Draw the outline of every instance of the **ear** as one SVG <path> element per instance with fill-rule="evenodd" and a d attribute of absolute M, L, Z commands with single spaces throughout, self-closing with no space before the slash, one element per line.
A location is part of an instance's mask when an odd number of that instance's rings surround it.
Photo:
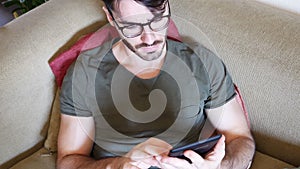
<path fill-rule="evenodd" d="M 103 6 L 102 8 L 106 15 L 108 22 L 109 20 L 110 25 L 114 26 L 113 19 L 108 10 L 106 7 L 107 6 Z"/>

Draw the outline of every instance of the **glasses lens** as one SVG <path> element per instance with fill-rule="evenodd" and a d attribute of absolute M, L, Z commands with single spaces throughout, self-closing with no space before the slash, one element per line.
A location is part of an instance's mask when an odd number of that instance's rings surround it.
<path fill-rule="evenodd" d="M 161 17 L 157 18 L 151 22 L 150 27 L 153 31 L 159 31 L 164 29 L 168 26 L 169 22 L 169 17 L 167 16 L 163 17 Z"/>
<path fill-rule="evenodd" d="M 129 37 L 135 37 L 141 34 L 142 30 L 143 29 L 141 25 L 132 25 L 124 27 L 122 31 L 124 35 L 124 36 Z"/>
<path fill-rule="evenodd" d="M 143 31 L 143 25 L 138 24 L 134 24 L 132 25 L 126 26 L 121 28 L 122 30 L 123 35 L 128 38 L 133 38 L 139 36 Z M 159 31 L 164 29 L 167 28 L 170 20 L 170 17 L 168 16 L 164 16 L 162 17 L 158 17 L 153 20 L 149 23 L 148 23 L 152 31 Z"/>

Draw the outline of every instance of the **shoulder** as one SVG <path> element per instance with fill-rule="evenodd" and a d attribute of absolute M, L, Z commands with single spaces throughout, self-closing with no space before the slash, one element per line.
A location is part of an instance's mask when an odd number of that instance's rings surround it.
<path fill-rule="evenodd" d="M 199 60 L 205 64 L 207 64 L 216 61 L 221 61 L 221 59 L 213 52 L 201 44 L 194 42 L 196 43 L 187 44 L 187 43 L 170 40 L 168 40 L 168 52 L 171 52 L 181 57 L 188 57 L 189 59 L 196 60 L 201 59 Z"/>
<path fill-rule="evenodd" d="M 218 71 L 222 71 L 223 70 L 225 65 L 224 65 L 222 60 L 213 52 L 201 44 L 199 43 L 187 44 L 187 43 L 170 40 L 168 40 L 168 51 L 177 56 L 187 63 L 191 68 L 191 66 L 196 67 L 201 67 L 205 69 L 208 74 L 210 74 L 213 72 Z"/>
<path fill-rule="evenodd" d="M 63 84 L 62 86 L 68 86 L 81 83 L 88 83 L 88 79 L 95 76 L 96 73 L 100 66 L 101 61 L 102 62 L 107 62 L 112 59 L 109 55 L 112 46 L 113 40 L 109 41 L 108 41 L 97 47 L 81 52 L 75 61 L 71 64 L 66 73 L 64 77 Z"/>
<path fill-rule="evenodd" d="M 92 49 L 91 49 L 81 52 L 76 61 L 78 63 L 80 63 L 86 66 L 92 66 L 99 65 L 99 63 L 105 59 L 106 59 L 106 57 L 111 51 L 113 43 L 118 39 L 113 39 L 111 40 L 106 42 L 99 46 Z"/>
<path fill-rule="evenodd" d="M 70 67 L 68 71 L 70 72 L 69 74 L 75 73 L 73 72 L 76 71 L 80 70 L 86 72 L 86 73 L 90 71 L 88 70 L 92 70 L 99 69 L 100 64 L 103 62 L 114 62 L 114 58 L 113 60 L 111 56 L 112 52 L 113 51 L 111 51 L 113 43 L 116 42 L 117 38 L 106 42 L 101 45 L 91 49 L 83 51 L 79 54 L 78 58 L 73 63 Z"/>

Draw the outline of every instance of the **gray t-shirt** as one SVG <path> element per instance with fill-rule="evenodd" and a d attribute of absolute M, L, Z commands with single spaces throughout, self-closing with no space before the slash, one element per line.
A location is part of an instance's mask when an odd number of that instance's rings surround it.
<path fill-rule="evenodd" d="M 119 39 L 115 39 L 94 49 L 83 52 L 69 69 L 64 79 L 60 97 L 61 107 L 61 113 L 74 116 L 81 116 L 86 117 L 93 116 L 95 123 L 95 136 L 93 152 L 93 156 L 97 159 L 115 156 L 120 156 L 126 153 L 133 147 L 151 137 L 155 137 L 166 141 L 174 146 L 190 143 L 197 141 L 206 118 L 204 109 L 216 108 L 223 105 L 235 96 L 233 82 L 222 61 L 209 50 L 200 45 L 189 47 L 185 43 L 167 40 L 167 54 L 164 63 L 158 76 L 150 79 L 142 79 L 137 77 L 120 64 L 116 59 L 112 51 L 112 45 Z"/>

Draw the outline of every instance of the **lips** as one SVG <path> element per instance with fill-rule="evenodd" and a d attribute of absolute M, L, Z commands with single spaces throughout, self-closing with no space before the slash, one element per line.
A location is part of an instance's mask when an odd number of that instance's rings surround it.
<path fill-rule="evenodd" d="M 159 49 L 159 45 L 158 44 L 156 45 L 149 45 L 141 48 L 141 50 L 142 50 L 147 53 L 152 53 L 158 50 Z"/>
<path fill-rule="evenodd" d="M 162 41 L 158 40 L 156 41 L 155 41 L 150 45 L 146 43 L 143 43 L 136 46 L 136 49 L 141 49 L 143 51 L 148 53 L 149 51 L 150 53 L 153 52 L 157 51 L 160 47 L 160 46 L 162 43 Z"/>

